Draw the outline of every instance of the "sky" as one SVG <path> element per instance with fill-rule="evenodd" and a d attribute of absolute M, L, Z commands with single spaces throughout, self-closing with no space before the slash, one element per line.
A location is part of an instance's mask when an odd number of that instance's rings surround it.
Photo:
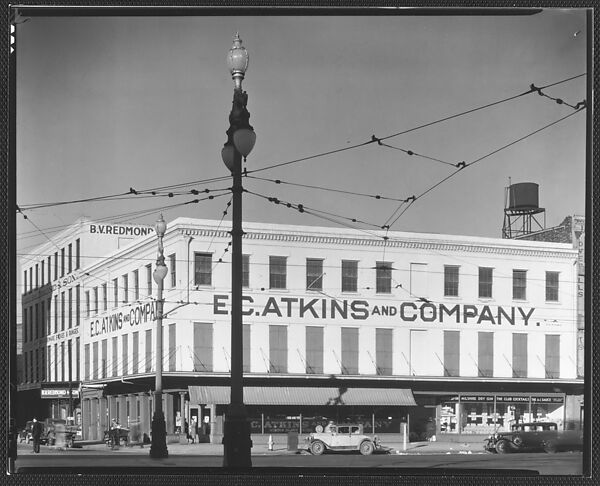
<path fill-rule="evenodd" d="M 567 215 L 585 215 L 585 114 L 547 97 L 560 98 L 572 106 L 586 98 L 586 37 L 586 23 L 584 10 L 552 9 L 530 16 L 340 16 L 34 17 L 17 27 L 17 203 L 26 217 L 17 216 L 17 242 L 19 259 L 82 216 L 120 223 L 154 224 L 161 211 L 168 222 L 180 216 L 221 220 L 228 201 L 229 173 L 221 159 L 234 87 L 225 60 L 237 31 L 251 58 L 243 87 L 247 93 L 250 121 L 257 135 L 256 147 L 247 158 L 243 215 L 245 221 L 373 229 L 390 226 L 390 230 L 495 237 L 502 237 L 506 188 L 510 183 L 529 182 L 539 183 L 539 203 L 546 211 L 546 227 L 558 225 Z M 527 94 L 485 109 L 420 128 L 441 119 L 527 92 L 533 82 L 546 96 Z M 109 200 L 56 205 L 65 202 L 173 186 L 181 187 Z M 312 209 L 304 213 L 267 201 L 268 196 Z M 191 190 L 210 190 L 215 199 L 183 204 L 203 196 L 190 195 Z M 573 115 L 496 153 L 501 148 L 568 115 Z M 464 162 L 468 166 L 429 191 Z M 355 147 L 371 140 L 373 135 L 386 140 Z M 419 196 L 412 204 L 400 203 L 411 196 Z"/>

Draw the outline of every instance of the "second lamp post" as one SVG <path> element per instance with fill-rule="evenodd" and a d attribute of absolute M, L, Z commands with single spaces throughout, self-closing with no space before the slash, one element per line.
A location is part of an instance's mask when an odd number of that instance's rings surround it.
<path fill-rule="evenodd" d="M 250 426 L 243 400 L 243 335 L 242 312 L 242 195 L 242 157 L 246 158 L 254 146 L 256 136 L 249 122 L 249 114 L 246 108 L 248 95 L 242 89 L 242 83 L 248 64 L 248 54 L 237 33 L 227 58 L 227 63 L 234 82 L 233 104 L 229 119 L 230 126 L 227 132 L 227 141 L 222 150 L 223 161 L 232 174 L 233 181 L 232 190 L 232 237 L 231 326 L 231 393 L 230 404 L 225 416 L 223 433 L 224 455 L 223 467 L 251 468 L 251 447 Z"/>

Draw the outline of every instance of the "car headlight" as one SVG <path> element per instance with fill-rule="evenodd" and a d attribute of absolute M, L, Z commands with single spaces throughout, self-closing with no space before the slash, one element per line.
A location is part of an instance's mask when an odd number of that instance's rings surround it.
<path fill-rule="evenodd" d="M 495 435 L 494 433 L 494 438 L 497 439 L 500 437 L 498 433 L 496 433 Z"/>

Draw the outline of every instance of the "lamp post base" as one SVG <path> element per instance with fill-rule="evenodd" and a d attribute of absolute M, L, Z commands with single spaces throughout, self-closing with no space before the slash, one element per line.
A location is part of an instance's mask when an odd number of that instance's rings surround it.
<path fill-rule="evenodd" d="M 251 453 L 252 443 L 250 431 L 250 424 L 247 419 L 247 415 L 243 404 L 239 405 L 234 405 L 230 404 L 223 426 L 223 430 L 224 434 L 222 442 L 224 445 L 224 454 L 223 467 L 236 468 L 251 468 Z"/>
<path fill-rule="evenodd" d="M 151 446 L 149 454 L 151 458 L 168 458 L 168 452 L 166 442 L 166 425 L 164 415 L 162 412 L 155 411 L 152 421 L 151 427 L 152 437 Z"/>

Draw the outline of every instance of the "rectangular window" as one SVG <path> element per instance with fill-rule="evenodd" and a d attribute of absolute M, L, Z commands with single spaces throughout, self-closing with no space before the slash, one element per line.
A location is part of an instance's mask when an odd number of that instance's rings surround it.
<path fill-rule="evenodd" d="M 124 334 L 122 337 L 122 347 L 121 351 L 122 355 L 121 362 L 122 360 L 122 376 L 126 376 L 129 371 L 129 361 L 128 338 L 128 334 Z"/>
<path fill-rule="evenodd" d="M 354 375 L 358 375 L 358 356 L 359 352 L 358 345 L 358 328 L 353 328 L 341 327 L 341 370 L 342 374 Z"/>
<path fill-rule="evenodd" d="M 98 379 L 98 374 L 99 370 L 98 361 L 99 357 L 98 356 L 98 342 L 96 341 L 92 343 L 92 377 L 93 381 Z"/>
<path fill-rule="evenodd" d="M 90 295 L 90 291 L 85 291 L 86 309 L 86 317 L 88 317 L 88 319 L 91 315 L 91 308 Z"/>
<path fill-rule="evenodd" d="M 286 267 L 287 257 L 277 256 L 269 256 L 269 285 L 271 289 L 286 289 Z"/>
<path fill-rule="evenodd" d="M 152 348 L 152 330 L 148 329 L 145 333 L 145 372 L 152 372 L 152 355 L 153 357 Z M 159 359 L 158 355 L 156 359 Z"/>
<path fill-rule="evenodd" d="M 58 332 L 58 325 L 59 315 L 58 317 L 59 312 L 58 299 L 58 295 L 55 295 L 54 298 L 54 333 Z"/>
<path fill-rule="evenodd" d="M 306 374 L 323 374 L 323 366 L 324 348 L 323 327 L 311 326 L 306 326 Z"/>
<path fill-rule="evenodd" d="M 47 367 L 47 377 L 48 381 L 53 381 L 52 378 L 52 346 L 48 345 L 46 353 Z M 89 362 L 88 364 L 88 370 L 89 368 Z"/>
<path fill-rule="evenodd" d="M 47 333 L 49 336 L 52 332 L 52 298 L 49 298 L 47 302 L 47 315 L 46 319 L 47 323 Z"/>
<path fill-rule="evenodd" d="M 76 285 L 75 300 L 75 310 L 76 326 L 80 326 L 80 285 Z"/>
<path fill-rule="evenodd" d="M 494 336 L 494 332 L 478 332 L 478 377 L 493 377 L 493 359 L 494 355 L 493 350 Z"/>
<path fill-rule="evenodd" d="M 98 287 L 94 287 L 93 290 L 93 312 L 94 314 L 98 313 L 99 307 L 98 308 L 99 300 L 98 291 Z"/>
<path fill-rule="evenodd" d="M 108 366 L 107 357 L 108 359 L 107 352 L 107 339 L 103 339 L 101 343 L 101 378 L 106 378 L 107 376 L 107 364 Z"/>
<path fill-rule="evenodd" d="M 527 358 L 527 334 L 521 333 L 513 333 L 513 354 L 512 358 L 513 378 L 526 378 L 528 373 Z"/>
<path fill-rule="evenodd" d="M 41 381 L 46 381 L 46 349 L 47 348 L 44 347 L 40 348 L 40 367 L 41 375 L 40 377 Z"/>
<path fill-rule="evenodd" d="M 448 296 L 455 297 L 459 295 L 459 266 L 444 265 L 444 296 Z"/>
<path fill-rule="evenodd" d="M 72 288 L 68 288 L 68 329 L 72 328 L 73 324 L 73 295 Z"/>
<path fill-rule="evenodd" d="M 24 376 L 23 382 L 26 383 L 28 382 L 28 356 L 26 352 L 24 353 L 23 354 L 24 361 L 23 372 L 23 378 Z"/>
<path fill-rule="evenodd" d="M 54 280 L 58 279 L 59 274 L 58 273 L 58 269 L 59 259 L 58 252 L 55 252 L 54 257 Z"/>
<path fill-rule="evenodd" d="M 376 262 L 376 293 L 391 293 L 392 270 L 392 266 L 391 262 Z"/>
<path fill-rule="evenodd" d="M 85 344 L 84 347 L 84 380 L 89 382 L 90 378 L 90 344 Z"/>
<path fill-rule="evenodd" d="M 358 272 L 358 262 L 356 261 L 342 260 L 342 283 L 341 281 L 342 292 L 357 292 Z"/>
<path fill-rule="evenodd" d="M 43 260 L 40 264 L 40 281 L 42 286 L 46 285 L 45 284 L 45 263 Z"/>
<path fill-rule="evenodd" d="M 48 279 L 47 283 L 50 284 L 52 281 L 52 276 L 51 271 L 52 267 L 51 262 L 51 256 L 48 256 L 47 261 L 47 279 Z"/>
<path fill-rule="evenodd" d="M 23 312 L 23 322 L 22 327 L 23 337 L 23 341 L 26 342 L 28 341 L 28 328 L 27 330 L 28 324 L 28 318 L 27 320 L 28 315 L 27 308 L 25 308 Z"/>
<path fill-rule="evenodd" d="M 68 245 L 68 264 L 67 269 L 68 267 L 68 273 L 71 273 L 73 268 L 72 261 L 73 256 L 72 253 L 72 245 L 70 242 Z"/>
<path fill-rule="evenodd" d="M 558 302 L 559 298 L 559 272 L 547 271 L 546 274 L 546 301 L 551 302 Z"/>
<path fill-rule="evenodd" d="M 113 308 L 118 306 L 119 297 L 118 278 L 114 278 L 113 281 Z"/>
<path fill-rule="evenodd" d="M 41 301 L 40 306 L 40 333 L 41 337 L 44 337 L 46 332 L 46 314 L 45 316 L 46 303 Z"/>
<path fill-rule="evenodd" d="M 133 271 L 133 276 L 134 296 L 134 300 L 137 301 L 139 300 L 139 272 L 137 269 Z"/>
<path fill-rule="evenodd" d="M 39 304 L 35 304 L 34 321 L 34 339 L 38 339 L 39 335 L 38 328 L 39 330 L 39 314 L 38 316 L 39 308 Z"/>
<path fill-rule="evenodd" d="M 76 339 L 76 346 L 75 350 L 76 358 L 75 364 L 76 363 L 75 369 L 76 373 L 76 378 L 75 376 L 76 381 L 80 381 L 80 339 L 78 336 Z"/>
<path fill-rule="evenodd" d="M 76 244 L 75 251 L 75 269 L 79 269 L 80 267 L 80 239 L 76 239 L 75 244 Z"/>
<path fill-rule="evenodd" d="M 306 290 L 323 290 L 323 259 L 314 259 L 306 258 Z"/>
<path fill-rule="evenodd" d="M 152 273 L 152 266 L 153 265 L 149 264 L 144 268 L 146 268 L 146 272 L 147 288 L 148 296 L 152 296 L 152 282 L 153 278 Z"/>
<path fill-rule="evenodd" d="M 195 262 L 194 271 L 195 276 L 194 285 L 199 286 L 210 286 L 212 283 L 212 254 L 208 253 L 194 253 Z"/>
<path fill-rule="evenodd" d="M 103 282 L 102 287 L 103 309 L 105 312 L 108 308 L 108 301 L 107 303 L 108 295 L 107 284 Z"/>
<path fill-rule="evenodd" d="M 34 357 L 35 355 L 34 366 L 34 382 L 38 382 L 39 380 L 39 352 L 37 348 L 36 347 Z"/>
<path fill-rule="evenodd" d="M 37 263 L 35 266 L 35 288 L 37 289 L 39 286 L 39 266 Z"/>
<path fill-rule="evenodd" d="M 23 292 L 25 295 L 28 291 L 27 280 L 27 270 L 25 270 L 23 276 Z"/>
<path fill-rule="evenodd" d="M 251 324 L 243 324 L 243 372 L 248 373 L 251 371 Z"/>
<path fill-rule="evenodd" d="M 133 333 L 132 346 L 132 374 L 138 374 L 139 354 L 139 332 L 137 331 Z"/>
<path fill-rule="evenodd" d="M 245 288 L 249 288 L 249 255 L 242 255 L 242 287 Z"/>
<path fill-rule="evenodd" d="M 513 300 L 526 300 L 526 270 L 513 270 Z"/>
<path fill-rule="evenodd" d="M 30 267 L 29 272 L 29 289 L 30 291 L 33 290 L 33 267 Z"/>
<path fill-rule="evenodd" d="M 444 331 L 444 376 L 460 376 L 459 362 L 460 362 L 460 331 Z"/>
<path fill-rule="evenodd" d="M 493 268 L 485 267 L 479 267 L 479 298 L 492 298 Z"/>
<path fill-rule="evenodd" d="M 172 254 L 168 256 L 169 264 L 169 269 L 171 280 L 171 288 L 175 288 L 176 286 L 176 254 Z"/>
<path fill-rule="evenodd" d="M 61 381 L 65 381 L 65 365 L 66 361 L 65 356 L 65 345 L 64 341 L 60 343 L 60 354 L 61 360 L 60 358 L 61 366 L 61 372 L 60 377 L 61 375 Z"/>
<path fill-rule="evenodd" d="M 376 370 L 376 374 L 388 376 L 392 375 L 393 370 L 392 367 L 393 345 L 393 333 L 392 329 L 376 328 L 376 354 L 375 358 Z"/>
<path fill-rule="evenodd" d="M 287 373 L 287 357 L 288 353 L 287 338 L 287 327 L 283 325 L 269 325 L 269 355 L 270 367 L 269 372 L 274 373 Z"/>
<path fill-rule="evenodd" d="M 58 346 L 56 342 L 54 345 L 54 381 L 59 381 L 58 370 L 59 355 L 58 354 Z"/>
<path fill-rule="evenodd" d="M 112 337 L 112 375 L 113 377 L 118 376 L 118 338 L 119 337 L 116 336 Z"/>
<path fill-rule="evenodd" d="M 176 324 L 169 324 L 168 329 L 169 340 L 168 349 L 168 361 L 169 371 L 176 371 Z"/>
<path fill-rule="evenodd" d="M 128 298 L 128 294 L 129 290 L 128 285 L 128 274 L 124 274 L 122 277 L 123 287 L 123 297 L 122 301 L 125 303 L 129 302 Z"/>
<path fill-rule="evenodd" d="M 213 371 L 213 325 L 209 323 L 199 323 L 195 322 L 194 325 L 193 345 L 194 361 L 194 372 Z"/>
<path fill-rule="evenodd" d="M 62 292 L 61 295 L 61 331 L 65 331 L 65 292 Z"/>
<path fill-rule="evenodd" d="M 556 379 L 560 378 L 560 335 L 545 335 L 545 377 L 548 379 Z"/>
<path fill-rule="evenodd" d="M 65 248 L 62 248 L 61 251 L 61 271 L 60 275 L 62 278 L 65 274 Z"/>

